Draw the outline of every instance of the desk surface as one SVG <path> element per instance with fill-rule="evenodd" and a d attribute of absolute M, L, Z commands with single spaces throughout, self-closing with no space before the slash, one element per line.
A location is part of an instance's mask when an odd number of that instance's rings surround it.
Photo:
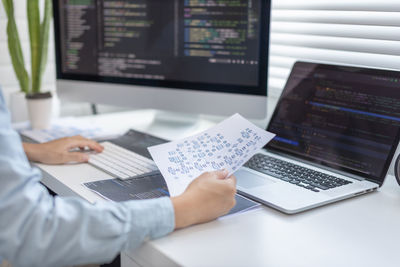
<path fill-rule="evenodd" d="M 397 185 L 393 176 L 388 176 L 384 185 L 379 191 L 333 204 L 295 215 L 287 215 L 266 207 L 240 215 L 236 215 L 204 224 L 177 231 L 166 237 L 158 240 L 147 242 L 135 252 L 128 252 L 124 255 L 140 266 L 275 266 L 323 266 L 327 267 L 350 266 L 400 266 L 400 260 L 397 255 L 400 247 L 400 189 Z M 80 185 L 85 182 L 110 178 L 108 175 L 87 164 L 54 166 L 38 165 L 45 173 L 43 183 L 62 196 L 79 196 L 91 202 L 101 200 L 100 197 Z M 117 121 L 124 121 L 124 127 L 145 131 L 153 113 L 147 111 L 101 116 L 97 117 L 95 123 L 109 123 Z M 158 133 L 160 137 L 169 138 L 168 133 Z M 207 121 L 200 128 L 208 126 Z M 126 122 L 133 119 L 132 123 Z"/>

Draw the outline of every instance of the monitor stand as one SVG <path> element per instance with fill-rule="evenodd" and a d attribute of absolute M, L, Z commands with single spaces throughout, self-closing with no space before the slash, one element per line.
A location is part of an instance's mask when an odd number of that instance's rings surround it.
<path fill-rule="evenodd" d="M 200 115 L 196 114 L 185 114 L 172 112 L 160 111 L 156 111 L 153 121 L 147 128 L 148 133 L 156 135 L 169 140 L 175 140 L 183 138 L 200 132 L 205 130 L 213 125 L 212 122 L 201 119 Z"/>

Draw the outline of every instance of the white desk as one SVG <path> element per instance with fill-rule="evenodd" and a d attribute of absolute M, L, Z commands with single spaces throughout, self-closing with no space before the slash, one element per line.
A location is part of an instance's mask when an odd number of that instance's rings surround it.
<path fill-rule="evenodd" d="M 146 242 L 141 248 L 134 252 L 127 252 L 122 255 L 122 266 L 269 266 L 273 267 L 316 266 L 332 267 L 351 266 L 382 266 L 386 267 L 400 266 L 400 259 L 398 255 L 400 248 L 400 189 L 392 176 L 388 176 L 385 185 L 377 192 L 337 203 L 295 215 L 286 215 L 267 207 L 247 213 L 177 231 L 166 237 L 155 241 Z M 43 183 L 61 196 L 79 196 L 91 202 L 97 201 L 101 198 L 80 185 L 84 182 L 110 178 L 108 175 L 86 164 L 63 166 L 52 166 L 38 165 L 45 173 Z M 107 115 L 96 117 L 94 123 L 115 123 L 116 120 L 123 121 L 126 128 L 131 127 L 138 130 L 145 130 L 153 113 L 144 111 L 115 115 Z M 166 131 L 157 135 L 167 138 L 171 138 Z M 200 128 L 207 127 L 207 121 Z"/>

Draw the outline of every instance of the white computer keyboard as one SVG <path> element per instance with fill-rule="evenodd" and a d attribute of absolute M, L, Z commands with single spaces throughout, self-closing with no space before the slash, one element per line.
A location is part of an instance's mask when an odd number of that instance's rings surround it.
<path fill-rule="evenodd" d="M 104 142 L 100 144 L 104 146 L 104 152 L 97 154 L 93 154 L 90 156 L 89 163 L 102 170 L 118 178 L 122 179 L 126 179 L 137 176 L 158 171 L 157 167 L 152 160 L 149 159 L 138 154 L 128 150 L 109 142 Z"/>

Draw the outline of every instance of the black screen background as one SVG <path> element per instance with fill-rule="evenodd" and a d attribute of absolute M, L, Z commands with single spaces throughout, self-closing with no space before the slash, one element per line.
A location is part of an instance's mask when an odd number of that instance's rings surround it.
<path fill-rule="evenodd" d="M 255 7 L 259 12 L 257 15 L 259 19 L 256 42 L 249 44 L 249 60 L 255 58 L 259 61 L 257 67 L 244 65 L 240 66 L 221 65 L 211 68 L 203 59 L 195 58 L 190 59 L 183 57 L 172 59 L 163 52 L 170 50 L 165 42 L 171 39 L 172 23 L 167 23 L 154 34 L 143 39 L 146 44 L 136 43 L 140 51 L 140 46 L 159 52 L 164 61 L 164 65 L 168 67 L 170 73 L 164 72 L 166 79 L 125 77 L 120 75 L 100 75 L 96 63 L 99 54 L 97 41 L 102 38 L 102 19 L 94 17 L 95 11 L 91 9 L 84 11 L 92 14 L 85 14 L 92 31 L 81 36 L 83 44 L 89 44 L 82 48 L 84 58 L 75 70 L 67 69 L 65 63 L 65 47 L 66 43 L 65 16 L 63 8 L 70 0 L 58 0 L 54 4 L 57 70 L 57 79 L 74 80 L 154 86 L 160 87 L 190 89 L 197 90 L 267 96 L 268 58 L 270 5 L 270 0 L 253 0 Z M 165 23 L 171 20 L 166 15 L 169 8 L 150 8 L 154 14 L 154 20 L 163 19 Z M 169 1 L 152 0 L 142 1 L 121 1 L 125 2 L 147 2 L 151 6 L 166 6 Z M 128 44 L 121 47 L 114 48 L 127 53 Z M 158 18 L 159 14 L 164 14 L 164 18 Z M 106 1 L 94 1 L 94 3 L 101 3 Z M 151 65 L 147 73 L 152 72 Z M 107 52 L 106 47 L 101 52 Z M 183 50 L 181 46 L 180 55 Z"/>
<path fill-rule="evenodd" d="M 273 149 L 323 165 L 362 176 L 381 183 L 385 176 L 396 148 L 399 141 L 400 119 L 400 76 L 398 72 L 317 64 L 298 62 L 294 67 L 268 127 L 268 131 L 275 132 L 278 136 L 265 147 Z"/>

